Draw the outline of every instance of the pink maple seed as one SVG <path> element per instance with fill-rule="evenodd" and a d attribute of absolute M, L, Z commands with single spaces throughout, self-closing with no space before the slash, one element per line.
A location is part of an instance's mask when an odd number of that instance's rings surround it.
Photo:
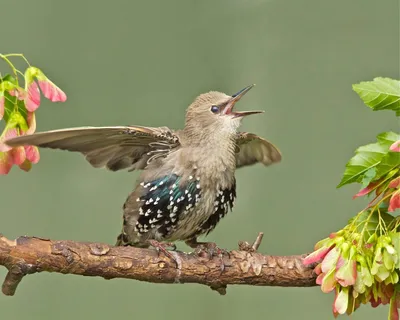
<path fill-rule="evenodd" d="M 322 273 L 318 275 L 316 279 L 316 283 L 317 285 L 321 285 L 324 277 L 325 277 L 325 274 Z"/>
<path fill-rule="evenodd" d="M 354 194 L 353 199 L 357 198 L 358 197 L 364 196 L 368 194 L 374 190 L 380 183 L 381 182 L 380 180 L 378 181 L 372 182 L 366 187 L 361 190 L 355 195 Z"/>
<path fill-rule="evenodd" d="M 15 88 L 8 91 L 8 92 L 11 96 L 15 96 L 19 99 L 17 100 L 23 100 L 25 99 L 27 94 L 26 93 L 24 89 L 19 87 L 15 87 Z"/>
<path fill-rule="evenodd" d="M 48 79 L 47 78 L 44 80 L 38 80 L 40 88 L 44 96 L 48 99 L 53 102 L 62 102 L 66 101 L 67 98 L 65 93 L 58 87 L 52 82 Z"/>
<path fill-rule="evenodd" d="M 9 173 L 13 165 L 12 160 L 12 158 L 9 152 L 0 152 L 0 175 L 5 175 Z"/>
<path fill-rule="evenodd" d="M 33 112 L 34 111 L 39 107 L 40 103 L 40 93 L 39 88 L 36 82 L 34 81 L 33 81 L 27 85 L 27 95 L 25 99 L 25 104 L 26 108 L 29 112 Z"/>
<path fill-rule="evenodd" d="M 318 275 L 320 275 L 322 273 L 321 264 L 322 263 L 318 264 L 314 269 L 314 272 Z"/>
<path fill-rule="evenodd" d="M 0 121 L 3 118 L 5 109 L 5 99 L 4 95 L 1 95 L 0 98 Z"/>
<path fill-rule="evenodd" d="M 324 258 L 321 264 L 321 268 L 322 272 L 326 273 L 333 269 L 335 269 L 336 264 L 337 264 L 340 253 L 340 251 L 337 247 L 333 247 Z"/>
<path fill-rule="evenodd" d="M 334 270 L 331 270 L 329 273 L 325 274 L 325 275 L 322 281 L 321 287 L 321 291 L 325 293 L 328 293 L 335 289 L 337 282 L 335 278 L 335 274 Z"/>
<path fill-rule="evenodd" d="M 337 281 L 341 286 L 346 287 L 350 286 L 355 284 L 357 275 L 356 262 L 355 260 L 349 260 L 349 261 L 338 269 L 336 273 L 335 277 Z"/>
<path fill-rule="evenodd" d="M 400 190 L 399 190 L 395 192 L 390 199 L 389 205 L 388 212 L 394 212 L 395 210 L 400 208 Z"/>
<path fill-rule="evenodd" d="M 334 246 L 329 246 L 331 247 L 322 247 L 319 249 L 313 252 L 303 259 L 303 263 L 306 265 L 312 264 L 313 263 L 318 262 L 324 258 L 331 249 Z"/>
<path fill-rule="evenodd" d="M 16 127 L 11 129 L 8 129 L 0 138 L 0 152 L 6 152 L 12 149 L 13 148 L 5 144 L 5 141 L 18 136 Z"/>
<path fill-rule="evenodd" d="M 39 162 L 40 158 L 40 154 L 38 148 L 35 146 L 24 146 L 25 151 L 26 155 L 26 159 L 30 161 L 31 163 L 35 164 Z"/>
<path fill-rule="evenodd" d="M 35 113 L 31 112 L 28 112 L 27 117 L 28 130 L 24 133 L 27 135 L 33 134 L 36 130 L 36 122 Z"/>
<path fill-rule="evenodd" d="M 348 305 L 348 298 L 349 300 L 348 292 L 348 288 L 342 288 L 341 290 L 336 297 L 334 304 L 334 311 L 336 310 L 339 314 L 343 314 L 346 312 Z"/>
<path fill-rule="evenodd" d="M 395 189 L 400 188 L 400 176 L 396 178 L 390 182 L 388 186 L 389 188 L 393 188 Z"/>
<path fill-rule="evenodd" d="M 9 152 L 12 157 L 12 163 L 19 166 L 20 165 L 25 161 L 26 157 L 25 150 L 23 146 L 21 146 L 19 147 L 13 148 L 13 149 L 9 151 Z"/>

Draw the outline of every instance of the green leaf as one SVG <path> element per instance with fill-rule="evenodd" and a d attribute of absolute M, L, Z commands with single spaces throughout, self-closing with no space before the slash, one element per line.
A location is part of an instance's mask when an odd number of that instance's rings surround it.
<path fill-rule="evenodd" d="M 374 167 L 368 170 L 367 170 L 363 176 L 362 181 L 362 188 L 366 188 L 371 182 L 375 177 L 376 175 L 376 168 Z"/>
<path fill-rule="evenodd" d="M 3 118 L 5 121 L 7 123 L 12 115 L 16 106 L 15 103 L 17 104 L 18 110 L 25 120 L 26 123 L 27 121 L 27 113 L 28 113 L 24 104 L 24 101 L 18 100 L 7 92 L 4 93 L 5 99 L 5 107 L 4 116 Z"/>
<path fill-rule="evenodd" d="M 392 171 L 393 169 L 398 168 L 400 167 L 400 154 L 397 152 L 391 152 L 389 151 L 382 159 L 381 161 L 377 167 L 376 176 L 375 178 L 378 179 Z"/>
<path fill-rule="evenodd" d="M 17 84 L 16 79 L 12 76 L 10 74 L 6 74 L 3 78 L 0 79 L 0 83 L 1 82 L 7 81 L 10 82 L 15 85 Z"/>
<path fill-rule="evenodd" d="M 362 82 L 358 84 L 353 84 L 353 89 L 360 97 L 368 107 L 375 111 L 382 110 L 391 110 L 395 111 L 397 116 L 400 114 L 400 81 L 388 78 L 383 78 L 379 77 L 374 79 L 373 81 Z"/>
<path fill-rule="evenodd" d="M 346 168 L 342 179 L 337 188 L 356 182 L 361 183 L 374 181 L 381 177 L 386 173 L 392 170 L 393 168 L 398 162 L 396 162 L 395 156 L 389 155 L 389 148 L 391 144 L 400 139 L 400 135 L 393 132 L 384 132 L 377 136 L 377 143 L 367 145 L 359 147 L 356 151 L 356 155 L 350 159 L 350 161 L 346 164 Z M 372 176 L 374 167 L 376 175 Z M 380 165 L 382 161 L 382 167 Z"/>
<path fill-rule="evenodd" d="M 400 134 L 399 134 L 392 132 L 385 132 L 383 133 L 382 133 L 377 136 L 377 140 L 383 144 L 387 144 L 390 145 L 394 143 L 396 141 L 400 139 Z"/>

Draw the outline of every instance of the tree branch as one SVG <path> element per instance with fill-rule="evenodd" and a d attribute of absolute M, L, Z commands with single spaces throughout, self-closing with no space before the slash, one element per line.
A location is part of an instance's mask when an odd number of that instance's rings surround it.
<path fill-rule="evenodd" d="M 0 264 L 7 268 L 8 272 L 2 287 L 2 293 L 10 296 L 14 295 L 18 285 L 25 275 L 43 271 L 88 276 L 99 276 L 106 279 L 119 278 L 126 278 L 155 283 L 197 283 L 209 286 L 221 294 L 225 294 L 227 285 L 236 284 L 242 284 L 262 286 L 306 287 L 315 286 L 316 275 L 313 271 L 313 266 L 304 266 L 302 260 L 305 255 L 285 256 L 267 256 L 256 252 L 262 238 L 262 233 L 252 245 L 245 242 L 239 243 L 240 251 L 231 251 L 227 255 L 211 258 L 207 256 L 191 253 L 189 254 L 177 251 L 171 253 L 177 263 L 161 253 L 159 254 L 154 250 L 129 247 L 115 247 L 100 243 L 92 243 L 68 241 L 56 241 L 32 237 L 21 237 L 12 242 L 0 234 Z"/>

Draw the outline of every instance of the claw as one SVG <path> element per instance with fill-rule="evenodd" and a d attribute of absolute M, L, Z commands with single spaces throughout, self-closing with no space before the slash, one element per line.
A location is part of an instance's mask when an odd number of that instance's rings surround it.
<path fill-rule="evenodd" d="M 227 250 L 219 248 L 216 244 L 217 243 L 209 242 L 199 242 L 198 243 L 196 239 L 191 239 L 187 241 L 186 242 L 187 245 L 194 249 L 194 253 L 199 256 L 206 256 L 211 260 L 215 257 L 219 257 L 221 262 L 221 271 L 222 273 L 225 269 L 225 265 L 223 261 L 223 256 L 226 255 L 230 256 L 229 252 Z"/>
<path fill-rule="evenodd" d="M 176 246 L 174 243 L 170 243 L 166 242 L 166 243 L 163 242 L 159 242 L 155 240 L 149 240 L 148 243 L 158 251 L 159 254 L 161 252 L 175 263 L 176 267 L 178 267 L 178 263 L 175 258 L 167 249 L 167 248 L 171 248 L 173 252 L 174 251 L 176 250 Z"/>

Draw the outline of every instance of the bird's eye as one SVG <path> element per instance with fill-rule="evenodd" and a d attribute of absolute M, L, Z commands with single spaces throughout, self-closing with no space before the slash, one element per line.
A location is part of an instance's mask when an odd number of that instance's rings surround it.
<path fill-rule="evenodd" d="M 220 112 L 219 111 L 219 110 L 218 106 L 214 105 L 211 107 L 211 112 L 216 113 Z"/>

